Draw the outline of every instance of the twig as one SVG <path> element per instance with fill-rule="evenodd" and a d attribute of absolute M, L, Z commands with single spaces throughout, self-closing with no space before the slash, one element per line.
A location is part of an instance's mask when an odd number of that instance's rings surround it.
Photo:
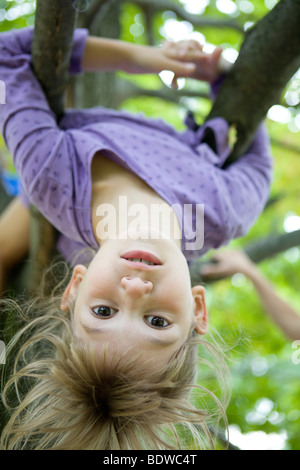
<path fill-rule="evenodd" d="M 223 20 L 212 18 L 205 17 L 187 12 L 184 8 L 172 1 L 168 0 L 136 0 L 133 2 L 143 8 L 147 8 L 150 9 L 154 12 L 163 11 L 169 10 L 177 14 L 178 17 L 193 24 L 194 26 L 201 27 L 217 28 L 224 29 L 224 28 L 233 29 L 243 34 L 244 34 L 244 30 L 243 26 L 232 20 Z M 126 0 L 123 0 L 124 3 Z"/>

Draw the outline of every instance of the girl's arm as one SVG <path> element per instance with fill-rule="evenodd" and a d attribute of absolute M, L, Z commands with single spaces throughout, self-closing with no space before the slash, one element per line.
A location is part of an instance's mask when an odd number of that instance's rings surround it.
<path fill-rule="evenodd" d="M 14 164 L 25 192 L 31 203 L 35 205 L 53 225 L 57 226 L 57 219 L 58 215 L 65 220 L 65 225 L 69 227 L 69 236 L 77 238 L 76 222 L 74 212 L 68 208 L 67 198 L 72 198 L 73 187 L 65 187 L 63 181 L 60 184 L 60 176 L 72 171 L 73 162 L 77 157 L 69 134 L 59 128 L 54 114 L 50 109 L 43 91 L 33 71 L 31 63 L 31 47 L 33 36 L 33 28 L 26 28 L 0 34 L 0 79 L 5 83 L 6 97 L 6 104 L 0 104 L 0 130 L 3 136 L 7 147 L 13 157 Z M 74 37 L 70 69 L 70 73 L 81 73 L 81 62 L 88 32 L 84 30 L 76 30 Z M 63 199 L 55 197 L 58 192 L 67 196 Z"/>
<path fill-rule="evenodd" d="M 260 299 L 266 312 L 281 329 L 287 337 L 293 340 L 300 340 L 300 316 L 290 305 L 277 295 L 276 291 L 269 281 L 263 276 L 257 267 L 243 252 L 230 250 L 218 253 L 214 257 L 216 264 L 206 265 L 201 270 L 201 274 L 208 278 L 223 276 L 231 276 L 237 273 L 241 273 L 250 279 L 256 289 Z"/>
<path fill-rule="evenodd" d="M 0 297 L 5 289 L 6 280 L 10 270 L 27 256 L 29 248 L 29 211 L 23 204 L 17 196 L 9 204 L 0 217 Z"/>
<path fill-rule="evenodd" d="M 84 71 L 119 70 L 135 74 L 158 73 L 165 69 L 174 72 L 176 78 L 183 77 L 187 77 L 212 82 L 216 80 L 219 75 L 224 69 L 228 70 L 228 64 L 224 58 L 220 59 L 222 51 L 222 48 L 217 48 L 210 54 L 204 53 L 200 44 L 196 41 L 190 40 L 175 42 L 165 42 L 162 47 L 158 47 L 138 45 L 118 40 L 109 39 L 94 37 L 89 37 L 86 44 L 86 48 L 83 56 L 82 67 Z"/>
<path fill-rule="evenodd" d="M 207 133 L 210 138 L 210 145 L 214 146 L 214 151 L 206 145 L 201 148 L 203 161 L 199 160 L 199 183 L 200 187 L 198 200 L 204 203 L 204 210 L 205 222 L 204 226 L 206 242 L 205 246 L 206 250 L 210 248 L 215 249 L 228 244 L 232 239 L 245 236 L 261 214 L 269 197 L 273 163 L 270 151 L 269 139 L 263 124 L 258 130 L 252 144 L 244 156 L 225 169 L 222 168 L 224 162 L 230 153 L 230 149 L 228 145 L 228 124 L 223 118 L 215 118 L 205 123 L 206 124 L 198 131 Z M 205 167 L 205 178 L 201 177 Z M 210 137 L 213 133 L 214 139 Z"/>
<path fill-rule="evenodd" d="M 270 147 L 269 138 L 264 124 L 261 124 L 252 143 L 245 154 L 233 164 L 225 170 L 219 170 L 219 180 L 220 196 L 223 206 L 227 204 L 228 227 L 227 231 L 228 241 L 232 238 L 234 238 L 246 235 L 257 219 L 263 211 L 269 197 L 273 171 L 273 162 Z"/>

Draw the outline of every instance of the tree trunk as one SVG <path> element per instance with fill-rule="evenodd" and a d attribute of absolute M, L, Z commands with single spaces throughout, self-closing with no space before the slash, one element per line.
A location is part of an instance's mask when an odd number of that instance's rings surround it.
<path fill-rule="evenodd" d="M 235 125 L 237 130 L 237 141 L 227 165 L 240 157 L 247 148 L 258 126 L 264 118 L 270 107 L 279 101 L 282 92 L 287 83 L 300 66 L 300 0 L 281 0 L 269 13 L 250 30 L 246 37 L 237 60 L 226 80 L 207 119 L 219 116 L 223 117 L 231 124 Z"/>
<path fill-rule="evenodd" d="M 118 103 L 117 77 L 114 72 L 103 72 L 99 73 L 89 73 L 78 76 L 73 80 L 72 91 L 72 97 L 69 106 L 77 108 L 88 108 L 96 106 L 101 106 L 109 108 L 116 108 Z M 96 0 L 89 6 L 93 11 L 93 17 L 89 14 L 85 14 L 79 15 L 77 23 L 78 27 L 87 28 L 92 36 L 112 38 L 117 40 L 120 36 L 120 0 L 100 1 Z"/>
<path fill-rule="evenodd" d="M 33 44 L 32 49 L 32 60 L 35 73 L 47 97 L 50 107 L 58 119 L 62 116 L 64 109 L 64 92 L 67 84 L 69 63 L 71 55 L 73 35 L 76 19 L 76 14 L 72 0 L 53 0 L 47 2 L 41 0 L 37 2 Z M 56 231 L 51 225 L 35 208 L 31 206 L 30 243 L 30 271 L 28 275 L 30 291 L 36 292 L 40 283 L 41 276 L 50 263 L 54 253 L 57 235 Z"/>
<path fill-rule="evenodd" d="M 67 83 L 69 66 L 72 48 L 73 35 L 76 19 L 76 10 L 74 9 L 72 0 L 52 0 L 49 2 L 38 0 L 37 3 L 33 42 L 32 49 L 32 60 L 35 73 L 44 90 L 51 109 L 59 119 L 63 113 L 64 109 L 64 93 Z"/>

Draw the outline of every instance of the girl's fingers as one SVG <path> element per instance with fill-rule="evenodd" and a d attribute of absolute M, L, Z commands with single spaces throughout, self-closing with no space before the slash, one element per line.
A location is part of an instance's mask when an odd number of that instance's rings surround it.
<path fill-rule="evenodd" d="M 192 75 L 195 72 L 196 68 L 196 64 L 187 62 L 185 63 L 178 61 L 169 61 L 171 62 L 165 64 L 169 67 L 166 69 L 175 73 L 176 79 L 180 77 L 188 77 Z"/>
<path fill-rule="evenodd" d="M 166 41 L 163 43 L 163 47 L 166 53 L 170 58 L 189 61 L 199 60 L 202 56 L 202 45 L 194 40 L 190 40 L 186 41 L 172 42 Z"/>
<path fill-rule="evenodd" d="M 216 47 L 212 54 L 213 59 L 217 61 L 218 61 L 223 51 L 223 48 L 221 46 L 217 46 L 219 47 Z"/>

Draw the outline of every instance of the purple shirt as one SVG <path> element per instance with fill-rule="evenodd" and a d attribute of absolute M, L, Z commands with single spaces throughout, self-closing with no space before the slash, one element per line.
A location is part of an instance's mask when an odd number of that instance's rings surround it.
<path fill-rule="evenodd" d="M 268 198 L 272 171 L 272 163 L 267 135 L 261 126 L 247 154 L 225 170 L 221 168 L 230 152 L 227 141 L 228 123 L 219 117 L 198 128 L 191 117 L 186 121 L 187 129 L 181 133 L 162 121 L 101 107 L 85 110 L 67 110 L 58 125 L 31 67 L 31 48 L 33 28 L 25 29 L 0 34 L 0 80 L 4 81 L 6 88 L 6 104 L 0 106 L 0 127 L 6 144 L 13 157 L 15 167 L 20 177 L 23 189 L 22 200 L 34 204 L 59 232 L 58 249 L 70 263 L 74 264 L 74 256 L 81 248 L 88 247 L 97 250 L 99 246 L 93 234 L 91 219 L 91 163 L 96 151 L 108 151 L 107 155 L 122 166 L 140 177 L 168 203 L 176 209 L 179 220 L 188 204 L 193 208 L 193 217 L 188 217 L 190 227 L 184 226 L 182 244 L 183 251 L 188 261 L 203 255 L 208 250 L 228 243 L 231 239 L 245 235 L 261 213 Z M 76 29 L 74 36 L 70 73 L 80 73 L 88 30 Z M 196 221 L 195 205 L 204 205 L 204 245 L 192 251 L 186 248 Z M 215 145 L 214 151 L 206 142 L 208 134 L 212 134 Z"/>

